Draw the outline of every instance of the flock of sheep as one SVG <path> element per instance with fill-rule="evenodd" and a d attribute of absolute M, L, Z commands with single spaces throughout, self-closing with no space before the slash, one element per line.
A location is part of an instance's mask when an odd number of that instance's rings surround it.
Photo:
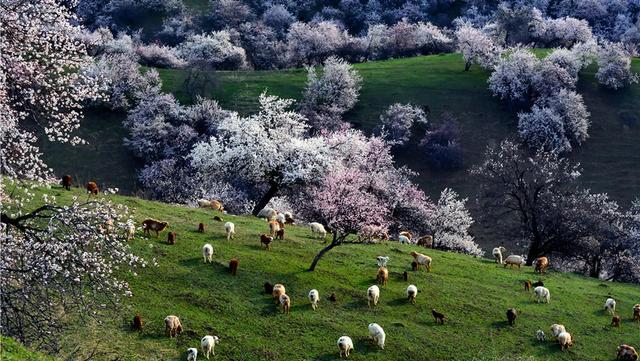
<path fill-rule="evenodd" d="M 269 250 L 275 236 L 284 240 L 285 225 L 294 223 L 292 213 L 280 213 L 273 209 L 265 208 L 257 216 L 268 221 L 269 233 L 260 235 L 260 242 Z M 291 306 L 291 298 L 287 295 L 285 285 L 265 283 L 265 292 L 272 296 L 276 305 L 281 305 L 283 313 L 289 314 Z M 551 333 L 563 351 L 573 345 L 573 337 L 562 324 L 552 324 Z M 510 255 L 503 259 L 503 253 L 507 251 L 502 247 L 495 247 L 492 252 L 496 262 L 508 267 L 519 267 L 525 263 L 524 256 Z M 540 281 L 534 282 L 527 280 L 524 284 L 526 292 L 533 288 L 537 302 L 550 303 L 551 291 Z M 415 251 L 410 253 L 413 258 L 412 268 L 415 272 L 422 267 L 429 273 L 432 269 L 433 258 Z M 382 349 L 384 349 L 386 333 L 378 323 L 370 323 L 368 327 L 370 339 Z M 378 270 L 376 280 L 379 285 L 386 285 L 389 277 L 387 266 L 389 256 L 377 256 Z M 220 341 L 219 336 L 205 335 L 201 341 L 201 350 L 207 359 L 211 355 L 215 355 L 214 348 Z M 166 333 L 171 338 L 182 332 L 182 324 L 177 316 L 171 315 L 165 318 Z M 617 348 L 617 360 L 626 361 L 638 361 L 638 354 L 632 346 L 624 344 Z M 157 234 L 168 227 L 167 223 L 147 218 L 141 225 L 146 235 L 153 231 Z M 346 335 L 339 338 L 337 342 L 340 357 L 348 357 L 354 349 L 353 340 Z M 380 297 L 380 288 L 376 285 L 371 285 L 366 293 L 368 307 L 376 307 Z M 621 318 L 615 314 L 616 302 L 614 298 L 608 298 L 603 306 L 612 316 L 612 326 L 619 326 Z M 318 238 L 326 238 L 327 232 L 322 224 L 314 222 L 309 224 L 310 231 Z M 536 273 L 544 274 L 549 265 L 548 257 L 540 257 L 534 261 Z M 313 310 L 317 309 L 320 298 L 319 290 L 313 289 L 308 292 L 308 299 Z M 418 292 L 416 285 L 411 284 L 405 289 L 408 302 L 415 303 Z M 207 243 L 202 248 L 202 255 L 205 263 L 212 262 L 213 246 Z M 222 204 L 218 201 L 199 200 L 199 207 L 210 207 L 223 212 Z M 232 240 L 236 234 L 234 222 L 225 222 L 224 227 L 227 240 Z M 410 232 L 401 232 L 398 239 L 402 243 L 417 244 Z M 515 308 L 509 308 L 506 313 L 509 324 L 514 325 L 518 314 Z M 432 314 L 436 323 L 443 324 L 448 317 L 432 308 Z M 197 361 L 198 348 L 188 348 L 187 353 L 187 361 Z M 374 231 L 370 234 L 360 236 L 380 240 L 388 239 L 387 235 Z M 633 306 L 633 319 L 640 322 L 640 303 Z M 230 261 L 229 268 L 233 275 L 237 273 L 238 260 L 234 258 Z M 134 329 L 141 329 L 143 324 L 139 314 L 134 319 Z M 546 341 L 545 331 L 538 330 L 535 335 L 538 340 Z M 420 244 L 424 245 L 433 240 L 430 236 L 420 238 Z M 169 244 L 175 243 L 175 233 L 168 235 Z M 198 228 L 198 232 L 204 232 L 204 226 L 201 222 Z M 404 271 L 403 279 L 408 282 L 408 273 Z M 330 300 L 335 301 L 335 294 L 331 294 Z M 215 217 L 219 222 L 224 220 L 220 217 Z M 128 233 L 135 232 L 135 227 Z"/>

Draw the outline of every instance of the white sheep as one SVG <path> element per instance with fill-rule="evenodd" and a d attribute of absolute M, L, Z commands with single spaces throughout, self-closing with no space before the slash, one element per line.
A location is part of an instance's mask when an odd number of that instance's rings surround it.
<path fill-rule="evenodd" d="M 378 256 L 377 259 L 377 263 L 378 267 L 386 267 L 389 260 L 389 257 L 387 256 Z"/>
<path fill-rule="evenodd" d="M 258 213 L 257 217 L 259 218 L 263 218 L 269 221 L 275 220 L 275 219 L 278 214 L 278 213 L 275 209 L 267 207 L 265 207 Z"/>
<path fill-rule="evenodd" d="M 201 340 L 201 347 L 202 351 L 207 359 L 209 359 L 210 354 L 215 356 L 215 345 L 220 343 L 219 342 L 219 337 L 217 336 L 205 335 Z"/>
<path fill-rule="evenodd" d="M 403 235 L 399 235 L 398 240 L 400 244 L 411 244 L 411 242 L 409 238 Z"/>
<path fill-rule="evenodd" d="M 538 304 L 542 301 L 549 303 L 550 301 L 550 292 L 547 288 L 542 286 L 539 286 L 534 289 L 534 291 Z"/>
<path fill-rule="evenodd" d="M 604 307 L 605 311 L 607 311 L 612 315 L 616 314 L 615 313 L 616 303 L 615 299 L 611 298 L 607 298 L 607 299 L 605 302 Z"/>
<path fill-rule="evenodd" d="M 202 252 L 204 260 L 205 263 L 210 262 L 212 262 L 213 248 L 211 244 L 205 244 L 202 249 Z"/>
<path fill-rule="evenodd" d="M 340 352 L 340 356 L 342 359 L 343 355 L 348 358 L 350 353 L 353 349 L 354 348 L 352 339 L 347 336 L 343 336 L 338 339 L 337 344 Z"/>
<path fill-rule="evenodd" d="M 552 324 L 550 328 L 554 337 L 557 337 L 560 333 L 565 332 L 566 332 L 565 326 L 561 324 Z"/>
<path fill-rule="evenodd" d="M 131 240 L 134 238 L 136 230 L 135 224 L 132 222 L 127 222 L 127 240 Z"/>
<path fill-rule="evenodd" d="M 319 299 L 320 299 L 318 290 L 314 289 L 313 289 L 309 292 L 308 296 L 309 300 L 311 303 L 312 309 L 315 310 L 318 306 Z"/>
<path fill-rule="evenodd" d="M 546 337 L 545 333 L 541 330 L 537 330 L 536 333 L 536 337 L 538 341 L 546 341 Z"/>
<path fill-rule="evenodd" d="M 564 351 L 564 349 L 569 347 L 573 345 L 571 333 L 570 335 L 569 333 L 565 331 L 560 333 L 557 337 L 558 343 L 560 344 L 561 350 L 562 351 Z"/>
<path fill-rule="evenodd" d="M 286 218 L 284 213 L 278 213 L 275 219 L 278 223 L 283 224 L 286 222 Z"/>
<path fill-rule="evenodd" d="M 492 252 L 492 254 L 497 263 L 502 264 L 503 262 L 503 255 L 506 251 L 506 248 L 504 247 L 495 247 Z"/>
<path fill-rule="evenodd" d="M 386 335 L 384 331 L 381 326 L 376 323 L 372 323 L 368 325 L 369 335 L 374 342 L 378 344 L 378 346 L 382 349 L 384 349 L 385 339 L 386 339 Z"/>
<path fill-rule="evenodd" d="M 226 236 L 227 240 L 233 239 L 235 234 L 235 227 L 234 223 L 230 222 L 226 222 L 224 225 L 226 233 Z"/>
<path fill-rule="evenodd" d="M 517 265 L 519 269 L 525 262 L 525 260 L 523 256 L 517 255 L 509 255 L 504 261 L 504 265 L 505 269 L 508 266 L 513 267 L 511 266 Z"/>
<path fill-rule="evenodd" d="M 378 302 L 380 294 L 380 291 L 378 286 L 376 285 L 372 285 L 374 286 L 369 287 L 367 291 L 368 305 L 368 307 L 371 307 L 371 305 L 376 306 Z"/>
<path fill-rule="evenodd" d="M 196 348 L 189 348 L 187 351 L 187 361 L 196 361 L 197 359 L 197 354 L 198 352 Z"/>
<path fill-rule="evenodd" d="M 415 304 L 418 291 L 417 287 L 414 285 L 409 285 L 406 290 L 407 298 L 407 299 L 411 301 L 411 303 Z"/>
<path fill-rule="evenodd" d="M 309 223 L 309 225 L 312 232 L 316 238 L 320 238 L 325 239 L 327 234 L 327 232 L 322 224 L 315 222 Z"/>
<path fill-rule="evenodd" d="M 198 206 L 202 208 L 207 208 L 212 206 L 211 201 L 204 199 L 198 199 L 197 202 Z"/>

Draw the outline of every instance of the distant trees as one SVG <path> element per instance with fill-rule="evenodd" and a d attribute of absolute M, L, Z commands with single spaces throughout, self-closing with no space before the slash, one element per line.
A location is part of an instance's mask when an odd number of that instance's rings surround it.
<path fill-rule="evenodd" d="M 631 59 L 630 55 L 624 48 L 622 44 L 618 43 L 610 43 L 608 42 L 601 45 L 598 51 L 598 55 L 597 60 L 599 68 L 596 77 L 601 85 L 614 90 L 622 88 L 629 84 L 637 83 L 640 77 L 631 71 Z"/>
<path fill-rule="evenodd" d="M 538 60 L 534 54 L 524 48 L 515 48 L 508 52 L 507 56 L 503 59 L 495 66 L 495 70 L 491 75 L 488 81 L 490 90 L 497 96 L 504 100 L 516 103 L 528 101 L 531 95 L 533 78 L 538 64 Z"/>
<path fill-rule="evenodd" d="M 233 44 L 229 33 L 225 30 L 206 34 L 193 35 L 180 45 L 178 49 L 179 55 L 193 67 L 200 67 L 224 70 L 233 70 L 240 69 L 246 66 L 246 55 L 244 49 Z"/>
<path fill-rule="evenodd" d="M 458 28 L 455 33 L 458 45 L 458 49 L 462 54 L 465 64 L 465 71 L 469 70 L 472 64 L 477 64 L 484 68 L 489 69 L 493 68 L 499 62 L 502 49 L 486 34 L 482 30 L 478 29 L 467 23 L 465 23 Z"/>
<path fill-rule="evenodd" d="M 409 141 L 414 126 L 420 124 L 426 127 L 427 119 L 425 112 L 421 107 L 408 104 L 394 103 L 380 116 L 380 124 L 377 130 L 385 139 L 395 144 L 402 145 Z"/>
<path fill-rule="evenodd" d="M 445 115 L 443 123 L 434 129 L 426 131 L 424 136 L 418 145 L 424 150 L 426 156 L 426 160 L 432 168 L 439 170 L 453 170 L 460 169 L 463 165 L 463 154 L 460 139 L 460 131 L 458 126 L 453 117 Z"/>

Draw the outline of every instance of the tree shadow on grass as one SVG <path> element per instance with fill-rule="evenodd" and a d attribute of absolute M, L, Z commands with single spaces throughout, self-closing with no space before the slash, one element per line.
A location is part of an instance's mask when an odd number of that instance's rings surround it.
<path fill-rule="evenodd" d="M 491 324 L 493 328 L 499 329 L 503 329 L 511 327 L 508 322 L 509 321 L 495 321 Z"/>

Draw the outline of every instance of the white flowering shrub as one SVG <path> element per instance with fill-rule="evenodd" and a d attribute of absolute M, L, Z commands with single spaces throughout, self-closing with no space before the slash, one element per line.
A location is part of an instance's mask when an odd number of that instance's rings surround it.
<path fill-rule="evenodd" d="M 410 104 L 406 104 L 394 103 L 380 116 L 380 124 L 378 131 L 384 138 L 393 143 L 401 145 L 410 140 L 412 127 L 417 124 L 427 126 L 427 119 L 424 110 L 418 106 L 414 106 Z"/>
<path fill-rule="evenodd" d="M 174 48 L 153 44 L 147 45 L 140 45 L 135 48 L 136 53 L 139 57 L 139 62 L 143 65 L 162 68 L 181 68 L 185 66 L 185 61 L 179 58 Z"/>
<path fill-rule="evenodd" d="M 490 89 L 494 95 L 500 97 L 501 99 L 513 102 L 523 102 L 528 100 L 531 94 L 531 88 L 533 80 L 539 61 L 534 54 L 527 49 L 523 48 L 516 48 L 511 50 L 507 56 L 499 61 L 490 77 L 488 81 Z"/>
<path fill-rule="evenodd" d="M 617 43 L 606 42 L 599 47 L 597 58 L 598 66 L 598 71 L 596 74 L 596 78 L 601 85 L 614 90 L 620 89 L 630 84 L 637 83 L 640 78 L 637 74 L 633 73 L 631 69 L 631 57 L 628 51 L 624 48 L 623 44 Z"/>
<path fill-rule="evenodd" d="M 462 24 L 456 31 L 455 35 L 457 40 L 458 49 L 462 54 L 465 64 L 465 71 L 469 70 L 472 64 L 477 64 L 486 69 L 492 69 L 499 62 L 502 51 L 501 47 L 495 43 L 492 38 L 481 30 L 476 28 L 469 24 Z"/>
<path fill-rule="evenodd" d="M 206 34 L 192 35 L 178 47 L 178 55 L 192 66 L 205 67 L 210 67 L 214 69 L 220 69 L 233 70 L 245 68 L 247 63 L 244 49 L 232 43 L 229 31 L 219 31 Z"/>
<path fill-rule="evenodd" d="M 447 188 L 442 191 L 433 213 L 429 220 L 433 232 L 434 242 L 433 247 L 456 252 L 463 253 L 479 257 L 484 254 L 481 248 L 473 241 L 473 237 L 469 233 L 469 229 L 474 221 L 465 205 L 467 199 L 460 199 L 456 192 Z"/>

